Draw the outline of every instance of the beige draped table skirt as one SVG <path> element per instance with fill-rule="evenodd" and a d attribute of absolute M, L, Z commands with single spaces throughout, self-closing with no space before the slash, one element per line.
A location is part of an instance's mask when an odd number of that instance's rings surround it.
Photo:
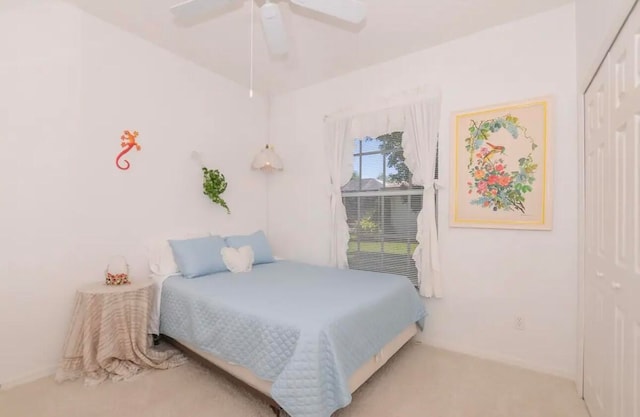
<path fill-rule="evenodd" d="M 130 378 L 146 369 L 166 369 L 181 365 L 186 361 L 186 357 L 173 348 L 158 350 L 152 347 L 151 339 L 147 331 L 153 294 L 150 280 L 140 280 L 124 286 L 108 286 L 102 283 L 90 285 L 81 289 L 77 292 L 70 329 L 65 342 L 63 356 L 55 377 L 58 382 L 84 377 L 87 385 L 98 384 L 109 378 L 116 381 Z"/>

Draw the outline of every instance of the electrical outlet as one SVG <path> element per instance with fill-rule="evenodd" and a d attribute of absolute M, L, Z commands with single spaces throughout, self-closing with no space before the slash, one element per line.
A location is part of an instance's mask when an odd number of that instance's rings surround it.
<path fill-rule="evenodd" d="M 517 330 L 524 331 L 525 329 L 525 322 L 524 317 L 520 316 L 516 316 L 514 320 L 514 328 Z"/>

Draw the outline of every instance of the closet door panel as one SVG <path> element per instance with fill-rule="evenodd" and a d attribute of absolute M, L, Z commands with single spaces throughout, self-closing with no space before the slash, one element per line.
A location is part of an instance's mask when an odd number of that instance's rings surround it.
<path fill-rule="evenodd" d="M 608 371 L 612 377 L 612 407 L 608 415 L 615 417 L 640 417 L 638 398 L 640 394 L 637 333 L 640 326 L 640 258 L 640 219 L 639 212 L 640 166 L 639 150 L 640 144 L 640 9 L 636 9 L 632 13 L 609 53 L 609 87 L 611 92 L 609 99 L 610 128 L 608 138 L 608 164 L 611 177 L 609 191 L 606 198 L 611 209 L 609 226 L 613 230 L 610 255 L 604 258 L 605 279 L 611 294 L 613 319 L 610 324 L 613 331 L 612 343 L 613 367 Z"/>
<path fill-rule="evenodd" d="M 613 235 L 609 223 L 612 208 L 608 203 L 610 184 L 610 140 L 609 142 L 611 92 L 609 86 L 610 61 L 606 59 L 585 97 L 585 176 L 586 198 L 585 217 L 586 223 L 585 240 L 586 259 L 585 272 L 585 345 L 584 390 L 585 399 L 593 417 L 609 417 L 613 399 L 611 366 L 612 368 L 613 332 L 611 325 L 613 318 L 613 301 L 607 280 L 608 268 L 608 259 L 612 252 Z"/>
<path fill-rule="evenodd" d="M 584 394 L 587 405 L 593 417 L 640 417 L 640 8 L 635 7 L 585 96 L 585 281 L 585 315 Z"/>

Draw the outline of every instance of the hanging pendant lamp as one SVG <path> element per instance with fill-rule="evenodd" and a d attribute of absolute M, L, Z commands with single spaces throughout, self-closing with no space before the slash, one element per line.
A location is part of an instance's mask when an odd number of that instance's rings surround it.
<path fill-rule="evenodd" d="M 271 98 L 269 94 L 267 97 L 267 143 L 263 149 L 255 156 L 251 165 L 253 169 L 265 171 L 266 172 L 279 171 L 283 170 L 284 166 L 281 158 L 275 151 L 273 146 L 269 142 L 271 127 L 271 114 L 270 110 L 271 106 Z"/>
<path fill-rule="evenodd" d="M 275 152 L 272 145 L 268 144 L 255 156 L 251 166 L 253 169 L 260 170 L 267 172 L 283 170 L 283 163 L 280 157 Z M 249 85 L 250 83 L 249 97 L 253 99 L 254 93 L 253 85 L 254 65 L 254 3 L 252 0 L 250 15 L 251 13 L 250 28 L 250 64 Z M 267 136 L 270 136 L 270 118 L 271 96 L 267 95 Z"/>
<path fill-rule="evenodd" d="M 267 144 L 255 157 L 252 164 L 252 169 L 257 169 L 268 172 L 275 171 L 279 171 L 283 170 L 283 163 L 281 159 L 274 150 L 272 145 Z"/>

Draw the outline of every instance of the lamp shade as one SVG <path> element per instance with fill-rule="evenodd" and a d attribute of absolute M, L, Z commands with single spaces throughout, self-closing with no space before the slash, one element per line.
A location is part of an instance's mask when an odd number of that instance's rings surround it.
<path fill-rule="evenodd" d="M 266 147 L 259 152 L 255 157 L 252 164 L 252 169 L 259 169 L 265 171 L 283 170 L 283 163 L 281 159 L 275 152 L 272 146 L 266 144 Z"/>

